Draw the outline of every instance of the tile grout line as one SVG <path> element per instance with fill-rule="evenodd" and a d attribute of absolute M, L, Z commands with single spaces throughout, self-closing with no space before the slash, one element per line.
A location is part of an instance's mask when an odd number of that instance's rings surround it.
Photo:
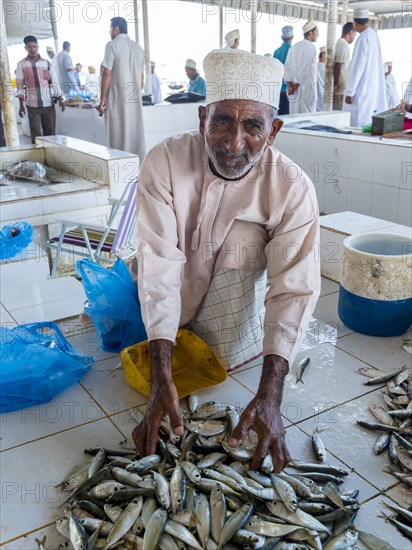
<path fill-rule="evenodd" d="M 366 364 L 368 367 L 377 368 L 376 366 L 371 363 L 369 363 L 365 360 L 358 357 L 353 353 L 339 347 L 338 342 L 337 342 L 335 346 L 341 351 L 358 360 Z M 348 335 L 346 335 L 341 338 L 344 338 L 353 334 L 355 334 L 355 332 Z"/>
<path fill-rule="evenodd" d="M 337 407 L 340 407 L 358 399 L 359 399 L 373 393 L 378 390 L 382 390 L 385 386 L 384 385 L 382 386 L 374 389 L 358 396 L 350 398 L 344 402 L 332 404 L 334 405 L 329 408 L 321 411 L 323 412 L 319 413 L 315 413 L 312 415 L 308 417 L 306 417 L 296 422 L 292 423 L 292 425 L 297 426 L 302 423 L 307 421 L 326 412 L 330 412 L 332 410 Z M 285 416 L 285 418 L 290 422 L 294 422 L 289 419 Z"/>
<path fill-rule="evenodd" d="M 87 388 L 85 388 L 83 384 L 79 381 L 79 385 L 83 388 L 98 406 L 105 414 L 105 416 L 117 430 L 122 436 L 127 438 L 117 425 L 111 418 L 111 416 L 119 415 L 136 407 L 140 407 L 142 405 L 137 405 L 137 404 L 132 407 L 124 409 L 121 411 L 117 411 L 114 413 L 110 415 L 106 412 L 106 410 L 93 396 Z M 146 404 L 145 402 L 143 405 Z"/>
<path fill-rule="evenodd" d="M 229 377 L 253 395 L 255 396 L 256 394 L 257 393 L 253 391 L 231 375 L 229 375 Z M 252 368 L 258 368 L 258 366 L 254 366 L 256 367 L 252 367 L 249 369 L 245 369 L 248 370 L 252 370 Z M 244 372 L 243 370 L 242 372 Z"/>
<path fill-rule="evenodd" d="M 104 419 L 108 419 L 108 417 L 105 413 L 102 417 L 67 428 L 56 432 L 39 437 L 29 441 L 27 441 L 0 451 L 0 455 L 24 446 L 36 442 L 46 439 L 50 437 L 53 437 L 60 434 L 83 426 L 97 422 Z"/>
<path fill-rule="evenodd" d="M 29 535 L 36 533 L 36 532 L 41 530 L 55 525 L 55 522 L 51 522 L 51 523 L 44 525 L 27 532 L 8 540 L 0 543 L 0 547 L 28 536 Z"/>

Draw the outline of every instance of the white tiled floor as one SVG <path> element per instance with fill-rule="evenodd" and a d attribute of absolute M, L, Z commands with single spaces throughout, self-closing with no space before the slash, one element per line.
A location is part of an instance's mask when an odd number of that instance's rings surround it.
<path fill-rule="evenodd" d="M 1 442 L 2 450 L 0 456 L 2 497 L 1 508 L 1 546 L 8 550 L 36 550 L 35 538 L 40 539 L 47 535 L 47 548 L 55 548 L 62 541 L 52 522 L 62 513 L 56 508 L 63 498 L 54 487 L 74 466 L 87 460 L 82 450 L 93 445 L 113 447 L 130 434 L 136 424 L 127 410 L 136 405 L 143 409 L 148 399 L 126 385 L 122 369 L 117 369 L 119 356 L 100 351 L 98 339 L 90 324 L 83 326 L 74 317 L 59 324 L 69 340 L 78 350 L 97 359 L 85 377 L 47 404 L 0 416 Z M 382 403 L 379 387 L 365 386 L 357 368 L 368 364 L 387 371 L 411 362 L 411 357 L 402 348 L 402 338 L 374 338 L 354 333 L 342 325 L 337 315 L 338 284 L 323 278 L 321 296 L 298 358 L 310 356 L 311 360 L 303 376 L 304 384 L 296 384 L 294 364 L 286 381 L 282 411 L 287 432 L 287 443 L 292 457 L 313 461 L 310 437 L 315 427 L 327 428 L 320 433 L 328 451 L 328 462 L 341 465 L 352 472 L 345 480 L 345 488 L 359 488 L 362 505 L 354 525 L 385 539 L 397 550 L 409 549 L 411 544 L 379 516 L 383 508 L 379 501 L 383 499 L 411 506 L 412 494 L 393 477 L 382 472 L 389 464 L 388 455 L 375 456 L 372 449 L 376 436 L 355 424 L 357 419 L 372 419 L 367 407 L 373 402 Z M 223 384 L 199 393 L 202 401 L 213 399 L 243 406 L 251 399 L 259 381 L 261 360 L 233 373 Z M 0 309 L 0 319 L 3 326 L 31 320 L 30 313 L 37 306 L 42 307 L 42 302 L 31 293 L 29 302 L 23 302 L 20 296 L 6 298 Z M 59 301 L 66 302 L 74 291 L 79 301 L 71 315 L 80 312 L 82 294 L 75 280 L 65 284 Z M 54 319 L 66 318 L 67 309 L 54 307 Z M 44 302 L 57 304 L 52 294 L 48 292 Z M 357 548 L 366 548 L 359 542 Z"/>

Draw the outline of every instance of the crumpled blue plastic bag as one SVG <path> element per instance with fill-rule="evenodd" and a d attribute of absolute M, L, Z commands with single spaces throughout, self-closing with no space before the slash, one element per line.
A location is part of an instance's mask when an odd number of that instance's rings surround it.
<path fill-rule="evenodd" d="M 0 260 L 10 259 L 16 256 L 32 242 L 33 236 L 33 227 L 26 222 L 17 222 L 12 225 L 7 225 L 2 228 L 0 232 Z"/>
<path fill-rule="evenodd" d="M 137 290 L 131 275 L 124 261 L 119 257 L 111 269 L 105 267 L 85 257 L 77 262 L 76 267 L 77 273 L 81 278 L 88 301 L 83 310 L 91 317 L 99 337 L 101 348 L 106 351 L 120 351 L 124 348 L 146 340 L 147 336 L 141 314 Z"/>
<path fill-rule="evenodd" d="M 26 407 L 48 402 L 57 394 L 76 382 L 87 372 L 94 361 L 93 357 L 86 356 L 76 350 L 66 339 L 56 324 L 51 322 L 25 324 L 12 328 L 0 327 L 0 412 L 9 412 Z"/>

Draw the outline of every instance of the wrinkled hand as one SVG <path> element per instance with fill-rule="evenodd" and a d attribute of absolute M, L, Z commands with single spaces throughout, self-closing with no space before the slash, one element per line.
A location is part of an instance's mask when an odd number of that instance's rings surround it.
<path fill-rule="evenodd" d="M 150 455 L 155 453 L 157 443 L 159 435 L 158 431 L 160 424 L 165 416 L 169 416 L 170 424 L 173 431 L 176 435 L 182 436 L 184 432 L 183 420 L 179 407 L 179 399 L 177 391 L 172 379 L 171 368 L 172 347 L 173 343 L 170 341 L 158 339 L 150 342 L 151 386 L 150 396 L 146 412 L 143 421 L 133 430 L 132 437 L 137 449 L 142 456 Z"/>
<path fill-rule="evenodd" d="M 142 456 L 150 455 L 155 453 L 157 443 L 159 435 L 158 431 L 161 422 L 168 414 L 173 432 L 177 435 L 182 436 L 184 432 L 182 416 L 179 407 L 179 400 L 175 385 L 172 383 L 166 387 L 161 387 L 154 391 L 152 390 L 145 416 L 143 420 L 132 432 L 132 437 L 137 449 Z"/>
<path fill-rule="evenodd" d="M 232 432 L 232 435 L 228 442 L 230 446 L 236 447 L 242 444 L 249 429 L 253 429 L 258 434 L 258 442 L 251 466 L 251 470 L 258 470 L 263 460 L 269 452 L 273 458 L 274 470 L 277 474 L 285 467 L 290 460 L 290 455 L 286 446 L 285 439 L 285 434 L 278 404 L 276 404 L 271 401 L 256 396 L 248 405 L 241 415 L 239 423 Z"/>
<path fill-rule="evenodd" d="M 349 96 L 346 96 L 345 99 L 345 103 L 351 105 L 353 102 L 353 98 Z"/>

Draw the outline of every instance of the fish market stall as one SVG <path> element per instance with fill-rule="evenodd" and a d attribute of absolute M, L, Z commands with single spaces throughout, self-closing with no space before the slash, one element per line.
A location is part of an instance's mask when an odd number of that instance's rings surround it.
<path fill-rule="evenodd" d="M 27 145 L 2 149 L 0 169 L 0 201 L 2 226 L 25 220 L 35 228 L 35 250 L 29 253 L 34 265 L 39 254 L 44 258 L 46 241 L 57 234 L 61 226 L 55 220 L 61 218 L 99 224 L 105 224 L 114 199 L 118 199 L 131 178 L 136 178 L 139 167 L 139 160 L 137 156 L 79 140 L 63 136 L 37 138 L 37 146 Z M 8 264 L 1 264 L 3 278 Z"/>
<path fill-rule="evenodd" d="M 285 125 L 275 139 L 275 147 L 304 169 L 314 183 L 321 212 L 331 214 L 348 210 L 405 225 L 412 225 L 412 212 L 410 206 L 412 202 L 412 157 L 410 141 L 384 138 L 360 133 L 359 129 L 349 128 L 351 114 L 337 111 L 282 116 Z M 198 104 L 161 105 L 147 106 L 143 109 L 147 150 L 168 137 L 198 129 Z M 105 145 L 106 141 L 104 118 L 99 116 L 95 109 L 82 109 L 73 107 L 62 113 L 57 109 L 57 132 L 66 135 Z M 302 123 L 306 126 L 325 125 L 353 133 L 349 134 L 301 129 Z M 28 136 L 28 121 L 23 120 L 23 127 Z"/>
<path fill-rule="evenodd" d="M 284 121 L 284 126 L 276 138 L 275 147 L 296 162 L 308 175 L 314 183 L 321 212 L 328 214 L 350 211 L 408 226 L 412 226 L 412 152 L 410 139 L 393 139 L 361 133 L 359 129 L 349 127 L 350 121 L 349 113 L 333 111 L 329 113 L 314 113 L 281 117 Z M 315 124 L 325 124 L 344 131 L 351 131 L 351 134 L 304 130 L 302 126 L 310 126 Z"/>

